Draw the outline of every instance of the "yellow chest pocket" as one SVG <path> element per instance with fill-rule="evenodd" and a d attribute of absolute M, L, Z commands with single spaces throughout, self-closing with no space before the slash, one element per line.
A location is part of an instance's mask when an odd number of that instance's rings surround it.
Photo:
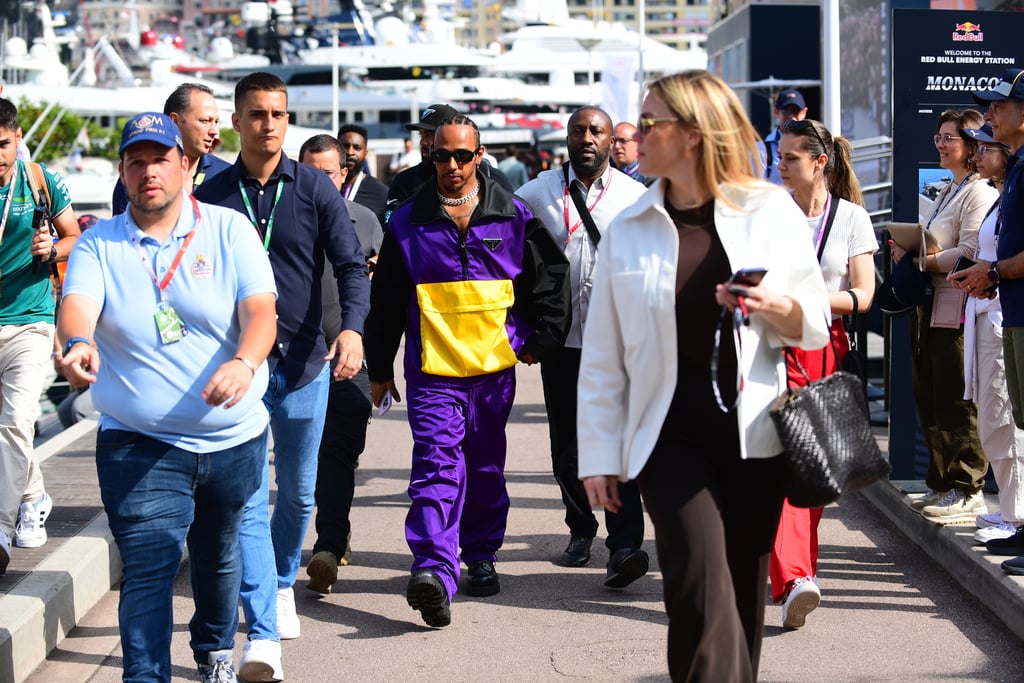
<path fill-rule="evenodd" d="M 448 377 L 467 377 L 493 373 L 516 365 L 517 358 L 510 344 L 505 324 L 514 300 L 513 284 L 511 280 L 486 280 L 419 284 L 416 288 L 420 317 L 422 348 L 422 369 L 425 373 Z"/>

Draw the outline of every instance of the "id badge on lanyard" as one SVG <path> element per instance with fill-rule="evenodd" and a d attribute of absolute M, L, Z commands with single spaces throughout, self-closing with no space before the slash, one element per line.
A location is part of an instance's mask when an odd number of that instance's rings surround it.
<path fill-rule="evenodd" d="M 154 269 L 136 237 L 130 230 L 126 220 L 124 225 L 129 238 L 137 252 L 144 267 L 158 289 L 159 301 L 154 317 L 161 343 L 165 345 L 177 342 L 184 338 L 188 331 L 182 319 L 171 304 L 164 298 L 164 292 L 169 285 L 199 226 L 200 214 L 197 202 L 194 197 L 190 196 L 194 210 L 195 222 L 195 227 L 188 233 L 173 260 L 163 280 L 159 280 Z"/>

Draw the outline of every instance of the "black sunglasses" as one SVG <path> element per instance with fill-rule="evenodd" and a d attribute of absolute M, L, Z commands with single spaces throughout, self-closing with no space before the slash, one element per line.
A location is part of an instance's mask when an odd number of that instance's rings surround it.
<path fill-rule="evenodd" d="M 812 121 L 808 119 L 798 120 L 793 119 L 786 122 L 785 127 L 786 132 L 798 133 L 808 127 L 821 144 L 825 153 L 828 154 L 828 146 L 817 130 Z"/>
<path fill-rule="evenodd" d="M 469 162 L 476 156 L 480 149 L 479 146 L 476 150 L 460 149 L 453 150 L 439 149 L 432 150 L 429 157 L 432 162 L 439 163 L 448 163 L 453 157 L 459 165 L 465 164 Z"/>

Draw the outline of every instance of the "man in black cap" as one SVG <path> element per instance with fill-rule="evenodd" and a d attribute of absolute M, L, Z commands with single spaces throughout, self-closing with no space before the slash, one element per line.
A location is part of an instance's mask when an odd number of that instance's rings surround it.
<path fill-rule="evenodd" d="M 807 114 L 807 109 L 805 101 L 801 93 L 794 89 L 785 89 L 776 98 L 774 111 L 778 125 L 764 140 L 765 151 L 763 156 L 765 163 L 764 178 L 776 184 L 781 185 L 782 181 L 778 171 L 779 153 L 779 143 L 787 122 L 791 120 L 803 120 Z"/>
<path fill-rule="evenodd" d="M 1007 163 L 1004 188 L 999 209 L 1001 225 L 998 229 L 996 261 L 990 262 L 980 260 L 968 270 L 958 274 L 958 285 L 973 296 L 988 298 L 987 289 L 997 283 L 1003 318 L 1003 348 L 1008 392 L 1012 403 L 1014 421 L 1019 428 L 1024 428 L 1024 164 L 1020 163 L 1024 152 L 1024 69 L 1010 68 L 1004 71 L 1000 80 L 993 89 L 974 91 L 973 96 L 976 103 L 987 108 L 984 115 L 985 122 L 991 126 L 994 139 L 1014 150 Z M 1024 527 L 1020 527 L 1012 537 L 987 541 L 986 546 L 992 554 L 1016 556 L 1002 563 L 1003 570 L 1010 574 L 1024 575 Z"/>
<path fill-rule="evenodd" d="M 385 225 L 392 211 L 403 201 L 414 194 L 423 185 L 434 178 L 436 171 L 434 164 L 429 158 L 434 139 L 434 131 L 443 120 L 460 115 L 459 111 L 448 105 L 442 104 L 433 104 L 423 110 L 419 122 L 406 124 L 407 130 L 419 132 L 419 144 L 422 160 L 418 165 L 405 169 L 395 176 L 389 188 L 387 199 L 387 212 L 384 218 Z M 493 179 L 510 192 L 515 191 L 505 174 L 482 159 L 478 168 L 481 173 Z"/>

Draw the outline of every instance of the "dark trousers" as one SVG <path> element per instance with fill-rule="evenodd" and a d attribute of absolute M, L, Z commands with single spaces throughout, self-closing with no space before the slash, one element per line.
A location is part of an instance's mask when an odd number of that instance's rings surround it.
<path fill-rule="evenodd" d="M 354 497 L 355 475 L 360 456 L 365 447 L 367 427 L 372 408 L 367 370 L 363 369 L 355 377 L 344 381 L 333 381 L 330 386 L 324 428 L 319 450 L 315 498 L 317 507 L 315 522 L 317 536 L 312 552 L 328 551 L 340 559 L 345 553 L 351 527 L 349 516 Z"/>
<path fill-rule="evenodd" d="M 577 385 L 580 367 L 581 349 L 563 348 L 549 354 L 541 364 L 541 374 L 550 435 L 553 474 L 561 490 L 562 499 L 566 509 L 565 521 L 572 536 L 595 537 L 598 529 L 598 522 L 590 507 L 587 495 L 578 475 L 577 412 Z M 622 506 L 619 513 L 604 512 L 608 535 L 606 546 L 611 552 L 623 548 L 640 548 L 643 542 L 644 530 L 643 510 L 638 487 L 634 481 L 619 484 L 619 490 Z"/>
<path fill-rule="evenodd" d="M 931 303 L 915 309 L 911 321 L 912 369 L 914 396 L 921 428 L 930 456 L 926 479 L 927 486 L 934 491 L 959 490 L 967 494 L 973 494 L 982 488 L 988 467 L 988 461 L 977 432 L 977 409 L 974 401 L 964 400 L 964 349 L 963 328 L 930 328 Z"/>
<path fill-rule="evenodd" d="M 654 527 L 659 565 L 663 575 L 664 602 L 669 619 L 668 650 L 669 671 L 673 681 L 703 681 L 719 683 L 748 683 L 757 679 L 767 588 L 768 563 L 784 497 L 784 466 L 781 458 L 741 460 L 733 443 L 685 445 L 660 440 L 637 480 Z"/>

